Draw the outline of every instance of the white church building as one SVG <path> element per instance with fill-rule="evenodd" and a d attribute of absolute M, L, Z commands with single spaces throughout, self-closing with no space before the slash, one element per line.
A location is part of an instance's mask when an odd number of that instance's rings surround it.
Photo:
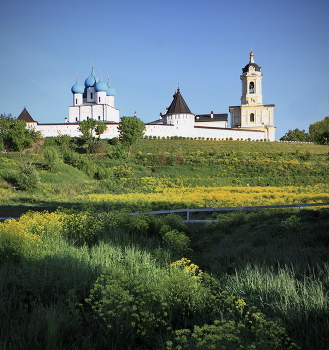
<path fill-rule="evenodd" d="M 68 123 L 76 123 L 91 118 L 107 123 L 105 122 L 119 123 L 119 110 L 114 107 L 114 103 L 115 89 L 111 87 L 109 79 L 107 85 L 102 79 L 102 74 L 100 77 L 96 77 L 94 70 L 92 66 L 92 71 L 89 77 L 85 81 L 84 85 L 80 84 L 78 76 L 75 85 L 72 86 L 71 91 L 73 95 L 73 106 L 69 106 L 69 114 Z"/>
<path fill-rule="evenodd" d="M 178 88 L 173 96 L 173 100 L 163 115 L 160 112 L 160 119 L 146 124 L 145 135 L 161 137 L 179 136 L 195 138 L 203 138 L 243 140 L 275 140 L 274 111 L 275 105 L 262 105 L 262 77 L 261 69 L 254 61 L 254 55 L 251 51 L 249 62 L 242 70 L 241 80 L 242 86 L 241 104 L 237 106 L 230 106 L 229 110 L 231 122 L 231 128 L 228 124 L 228 113 L 216 114 L 212 111 L 208 114 L 197 115 L 192 113 Z M 119 110 L 115 108 L 115 89 L 110 86 L 110 82 L 104 83 L 101 76 L 96 77 L 93 66 L 90 76 L 85 80 L 84 85 L 79 83 L 79 77 L 71 89 L 73 101 L 72 106 L 69 106 L 69 116 L 64 123 L 48 124 L 40 124 L 33 119 L 25 108 L 18 118 L 26 121 L 27 125 L 34 128 L 42 133 L 44 137 L 52 137 L 66 134 L 73 137 L 82 135 L 78 128 L 81 121 L 91 118 L 105 123 L 107 127 L 106 132 L 100 136 L 104 138 L 118 137 L 118 125 L 120 121 Z"/>

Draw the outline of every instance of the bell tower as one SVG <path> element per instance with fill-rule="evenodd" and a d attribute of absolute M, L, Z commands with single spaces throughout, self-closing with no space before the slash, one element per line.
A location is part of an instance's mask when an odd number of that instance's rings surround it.
<path fill-rule="evenodd" d="M 250 52 L 249 62 L 242 70 L 240 78 L 242 84 L 241 105 L 239 106 L 230 106 L 229 108 L 231 119 L 231 128 L 238 128 L 248 130 L 255 130 L 264 132 L 264 139 L 275 141 L 274 112 L 275 104 L 263 105 L 262 84 L 263 75 L 261 72 L 261 67 L 256 64 L 254 60 L 254 53 Z"/>
<path fill-rule="evenodd" d="M 258 104 L 262 104 L 262 80 L 263 76 L 261 73 L 261 68 L 254 61 L 254 53 L 250 51 L 250 58 L 249 63 L 242 70 L 242 74 L 240 78 L 242 82 L 242 87 L 241 104 L 250 104 L 254 103 Z"/>

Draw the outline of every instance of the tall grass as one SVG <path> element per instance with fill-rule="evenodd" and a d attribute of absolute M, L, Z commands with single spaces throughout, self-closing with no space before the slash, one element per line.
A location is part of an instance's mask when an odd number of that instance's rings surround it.
<path fill-rule="evenodd" d="M 190 260 L 184 258 L 172 263 L 178 246 L 167 245 L 165 238 L 168 232 L 172 233 L 171 240 L 175 240 L 175 231 L 178 245 L 183 235 L 189 234 L 187 228 L 179 222 L 179 217 L 171 215 L 163 218 L 118 216 L 111 215 L 95 217 L 103 227 L 91 241 L 92 232 L 86 232 L 90 217 L 86 212 L 59 211 L 52 213 L 30 213 L 22 217 L 20 221 L 11 220 L 0 224 L 0 239 L 2 246 L 8 244 L 3 238 L 3 228 L 18 226 L 25 229 L 25 235 L 38 235 L 41 251 L 31 246 L 26 247 L 31 251 L 17 249 L 20 259 L 5 256 L 0 267 L 0 290 L 1 300 L 0 335 L 4 349 L 108 349 L 173 349 L 181 347 L 185 349 L 197 349 L 202 343 L 204 349 L 226 345 L 232 347 L 238 346 L 247 349 L 254 345 L 259 348 L 277 349 L 275 343 L 283 349 L 296 349 L 295 345 L 289 339 L 285 329 L 275 320 L 276 314 L 268 316 L 252 305 L 251 301 L 244 300 L 224 291 L 220 283 L 206 274 Z M 76 232 L 77 241 L 73 234 L 78 224 L 80 228 Z"/>

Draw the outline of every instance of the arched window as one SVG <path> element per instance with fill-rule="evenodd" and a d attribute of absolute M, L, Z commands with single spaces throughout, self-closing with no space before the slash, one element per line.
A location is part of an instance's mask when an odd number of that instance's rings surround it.
<path fill-rule="evenodd" d="M 98 120 L 101 120 L 101 116 L 98 116 Z"/>
<path fill-rule="evenodd" d="M 249 87 L 249 93 L 254 93 L 254 82 L 250 82 Z"/>
<path fill-rule="evenodd" d="M 250 116 L 250 122 L 253 122 L 251 123 L 255 122 L 254 113 L 251 113 Z"/>
<path fill-rule="evenodd" d="M 99 104 L 101 102 L 101 98 L 99 96 Z"/>
<path fill-rule="evenodd" d="M 91 91 L 90 95 L 90 99 L 93 99 L 93 93 Z"/>

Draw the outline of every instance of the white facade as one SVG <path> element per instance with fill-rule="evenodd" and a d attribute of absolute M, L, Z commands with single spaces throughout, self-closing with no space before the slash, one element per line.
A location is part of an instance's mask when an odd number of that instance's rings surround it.
<path fill-rule="evenodd" d="M 69 107 L 69 114 L 68 123 L 76 123 L 90 118 L 104 122 L 112 122 L 119 123 L 119 110 L 115 108 L 114 102 L 115 90 L 110 85 L 109 80 L 107 84 L 102 81 L 102 76 L 96 78 L 94 71 L 94 67 L 92 67 L 91 75 L 86 79 L 84 85 L 80 84 L 78 78 L 76 84 L 72 86 L 71 91 L 73 95 L 73 105 Z"/>
<path fill-rule="evenodd" d="M 227 128 L 227 114 L 208 114 L 197 116 L 191 112 L 181 95 L 179 87 L 175 93 L 173 101 L 166 113 L 160 120 L 145 125 L 145 136 L 165 137 L 178 136 L 196 138 L 203 138 L 243 140 L 275 140 L 274 113 L 275 105 L 262 105 L 262 79 L 261 68 L 254 61 L 254 55 L 251 51 L 249 64 L 244 67 L 240 77 L 242 84 L 241 105 L 229 107 L 231 119 L 231 128 Z M 102 76 L 96 78 L 93 66 L 91 74 L 85 81 L 84 85 L 80 84 L 78 78 L 76 84 L 72 86 L 73 104 L 69 108 L 69 117 L 67 123 L 57 124 L 39 124 L 35 122 L 29 124 L 42 133 L 44 137 L 50 137 L 65 135 L 80 137 L 82 133 L 78 130 L 79 122 L 91 118 L 106 123 L 107 127 L 106 132 L 100 136 L 104 138 L 118 137 L 119 110 L 114 107 L 115 91 L 109 84 L 102 81 Z"/>
<path fill-rule="evenodd" d="M 182 128 L 169 124 L 165 125 L 157 124 L 146 124 L 145 136 L 167 137 L 178 136 L 196 138 L 205 138 L 203 139 L 211 138 L 219 140 L 225 139 L 242 140 L 261 140 L 268 139 L 264 131 L 224 128 L 202 127 L 194 127 L 188 132 Z M 60 124 L 36 124 L 33 126 L 36 130 L 41 132 L 44 137 L 54 137 L 62 135 L 69 135 L 72 137 L 81 137 L 82 133 L 78 129 L 78 123 L 64 123 Z M 102 139 L 110 139 L 119 136 L 118 128 L 118 124 L 107 124 L 107 128 L 104 134 L 100 135 Z"/>

